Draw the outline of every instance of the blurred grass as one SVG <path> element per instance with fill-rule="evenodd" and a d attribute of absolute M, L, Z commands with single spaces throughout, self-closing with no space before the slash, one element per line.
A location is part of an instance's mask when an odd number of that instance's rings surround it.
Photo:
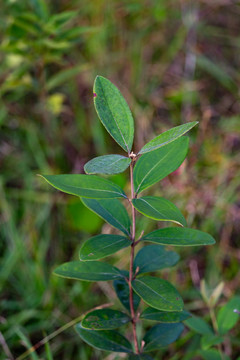
<path fill-rule="evenodd" d="M 130 105 L 136 120 L 136 134 L 135 149 L 139 150 L 147 140 L 170 127 L 189 121 L 199 120 L 199 128 L 191 131 L 191 149 L 188 159 L 179 170 L 155 187 L 155 191 L 175 202 L 185 213 L 189 225 L 211 233 L 217 240 L 215 247 L 179 250 L 182 259 L 176 270 L 163 274 L 177 284 L 189 307 L 207 315 L 199 291 L 200 279 L 205 278 L 210 287 L 214 287 L 221 281 L 226 282 L 219 306 L 239 290 L 239 261 L 240 257 L 239 216 L 240 141 L 239 70 L 239 5 L 231 1 L 198 2 L 170 0 L 116 1 L 86 1 L 6 0 L 1 3 L 0 34 L 0 168 L 0 251 L 0 278 L 1 294 L 0 303 L 1 359 L 15 359 L 31 346 L 92 307 L 114 296 L 110 285 L 98 286 L 58 279 L 51 275 L 53 268 L 65 261 L 78 258 L 78 250 L 83 240 L 101 231 L 102 222 L 74 199 L 52 191 L 36 177 L 36 173 L 81 173 L 85 162 L 94 156 L 120 151 L 98 122 L 92 100 L 92 87 L 95 76 L 100 74 L 110 79 L 120 88 Z M 99 359 L 103 355 L 83 344 L 71 328 L 60 334 L 28 358 L 35 359 Z M 168 350 L 156 355 L 168 359 L 191 359 L 200 342 L 189 333 Z M 236 358 L 239 346 L 238 340 L 224 345 L 232 359 Z M 115 258 L 116 264 L 127 266 L 123 252 Z M 147 231 L 152 229 L 154 223 L 139 220 L 139 224 Z M 117 181 L 125 185 L 126 176 L 118 176 Z M 105 224 L 103 231 L 112 231 Z M 237 339 L 239 331 L 232 334 Z M 105 359 L 113 359 L 106 354 Z"/>

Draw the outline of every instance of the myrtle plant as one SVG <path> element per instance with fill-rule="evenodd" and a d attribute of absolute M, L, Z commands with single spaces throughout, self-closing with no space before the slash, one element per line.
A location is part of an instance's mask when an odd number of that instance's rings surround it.
<path fill-rule="evenodd" d="M 84 205 L 118 230 L 122 234 L 101 234 L 88 239 L 80 249 L 80 260 L 64 263 L 55 270 L 55 274 L 62 277 L 87 281 L 113 281 L 113 288 L 125 310 L 121 311 L 105 307 L 90 311 L 76 327 L 76 331 L 85 342 L 98 349 L 114 352 L 129 354 L 129 359 L 151 359 L 147 353 L 167 346 L 175 341 L 184 329 L 182 322 L 191 315 L 184 309 L 183 301 L 177 289 L 169 282 L 158 276 L 148 275 L 165 268 L 174 266 L 179 260 L 178 253 L 164 249 L 164 245 L 182 246 L 214 245 L 214 239 L 208 234 L 198 230 L 188 228 L 185 218 L 177 207 L 166 198 L 154 196 L 142 196 L 141 193 L 176 170 L 183 162 L 188 152 L 189 140 L 184 134 L 198 123 L 192 122 L 175 127 L 159 135 L 142 147 L 138 154 L 132 151 L 134 135 L 134 121 L 128 105 L 118 89 L 108 79 L 98 75 L 94 84 L 93 95 L 96 111 L 102 123 L 108 132 L 127 154 L 127 156 L 114 154 L 96 157 L 85 164 L 84 169 L 86 174 L 52 175 L 42 176 L 46 181 L 54 187 L 66 193 L 79 196 Z M 140 229 L 136 229 L 136 216 L 137 212 L 151 219 L 173 223 L 178 226 L 164 227 L 146 234 Z M 129 269 L 121 269 L 99 260 L 129 246 Z M 117 184 L 100 175 L 111 175 L 123 172 L 129 168 L 130 189 L 128 194 Z M 139 338 L 137 330 L 138 322 L 153 320 L 157 323 L 143 337 Z M 128 322 L 130 326 L 130 340 L 116 330 Z M 141 300 L 148 306 L 140 314 L 138 307 Z M 152 245 L 142 246 L 147 242 L 153 243 Z M 138 245 L 140 249 L 135 255 Z M 127 214 L 130 208 L 131 215 Z M 136 233 L 141 235 L 137 238 Z"/>

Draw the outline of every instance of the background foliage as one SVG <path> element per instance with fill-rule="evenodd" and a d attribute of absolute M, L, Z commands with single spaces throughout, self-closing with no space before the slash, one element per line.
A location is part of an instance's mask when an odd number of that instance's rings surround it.
<path fill-rule="evenodd" d="M 51 274 L 53 269 L 62 262 L 78 259 L 78 252 L 83 240 L 101 231 L 108 233 L 112 230 L 80 203 L 73 198 L 51 191 L 37 178 L 36 174 L 82 173 L 84 164 L 92 157 L 115 152 L 116 146 L 99 123 L 92 103 L 92 84 L 97 73 L 105 76 L 121 89 L 135 116 L 137 140 L 133 147 L 137 151 L 156 134 L 188 121 L 199 121 L 198 128 L 191 130 L 191 150 L 186 162 L 172 175 L 155 187 L 154 194 L 171 199 L 184 213 L 190 226 L 210 233 L 218 241 L 214 247 L 183 249 L 178 251 L 183 260 L 178 263 L 177 270 L 163 273 L 169 280 L 176 283 L 187 304 L 187 309 L 209 321 L 209 309 L 200 293 L 200 280 L 205 279 L 207 286 L 212 290 L 221 282 L 225 282 L 222 295 L 216 305 L 219 310 L 239 289 L 239 174 L 239 78 L 239 5 L 233 1 L 196 2 L 171 0 L 117 1 L 87 1 L 5 0 L 1 2 L 0 121 L 1 132 L 0 151 L 0 232 L 1 240 L 0 247 L 1 261 L 0 280 L 1 292 L 0 343 L 3 349 L 0 359 L 15 359 L 34 344 L 91 308 L 110 299 L 117 304 L 112 288 L 105 283 L 98 286 L 60 279 Z M 99 359 L 100 353 L 83 344 L 72 328 L 56 336 L 28 358 L 35 359 Z M 157 353 L 165 359 L 209 359 L 211 355 L 197 352 L 200 348 L 201 334 L 193 330 L 185 333 L 179 341 L 167 351 Z M 231 359 L 236 359 L 239 347 L 239 331 L 236 327 L 225 339 L 224 348 Z M 124 267 L 126 258 L 124 251 L 115 257 L 114 264 Z M 123 174 L 113 177 L 122 187 L 126 184 L 126 178 Z M 139 219 L 147 230 L 153 230 L 154 222 Z M 113 359 L 106 352 L 105 359 Z"/>

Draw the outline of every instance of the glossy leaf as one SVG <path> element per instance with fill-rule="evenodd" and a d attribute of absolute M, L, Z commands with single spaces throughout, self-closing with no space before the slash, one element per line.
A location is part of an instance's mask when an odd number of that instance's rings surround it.
<path fill-rule="evenodd" d="M 142 313 L 140 317 L 142 319 L 157 321 L 163 323 L 173 323 L 182 322 L 192 316 L 189 312 L 182 310 L 184 311 L 170 312 L 166 311 L 162 311 L 149 307 L 142 312 Z"/>
<path fill-rule="evenodd" d="M 124 279 L 114 280 L 113 284 L 115 291 L 120 301 L 125 308 L 129 311 L 130 311 L 129 296 L 129 287 L 127 283 Z M 140 298 L 133 290 L 133 298 L 134 310 L 136 311 L 139 305 L 141 299 Z"/>
<path fill-rule="evenodd" d="M 217 321 L 219 332 L 220 334 L 224 334 L 226 333 L 233 328 L 240 319 L 239 313 L 233 311 L 236 310 L 240 311 L 240 296 L 234 296 L 229 302 L 220 309 L 217 315 Z"/>
<path fill-rule="evenodd" d="M 130 153 L 132 147 L 134 132 L 134 124 L 132 115 L 127 103 L 116 86 L 112 84 L 109 80 L 101 76 L 97 76 L 95 81 L 93 90 L 94 94 L 94 102 L 97 113 L 101 121 L 107 130 L 114 139 L 126 152 Z"/>
<path fill-rule="evenodd" d="M 150 276 L 143 276 L 134 280 L 132 284 L 133 288 L 136 292 L 142 299 L 145 302 L 150 306 L 157 309 L 165 311 L 182 311 L 183 307 L 183 302 L 178 292 L 168 281 L 154 277 Z"/>
<path fill-rule="evenodd" d="M 146 334 L 143 339 L 145 343 L 144 350 L 145 351 L 151 351 L 163 348 L 177 340 L 181 334 L 184 329 L 184 327 L 182 323 L 175 323 L 173 324 L 159 324 L 150 329 Z"/>
<path fill-rule="evenodd" d="M 126 170 L 129 166 L 131 162 L 131 159 L 124 156 L 118 155 L 106 155 L 104 156 L 100 156 L 93 159 L 86 163 L 84 167 L 84 171 L 88 174 L 117 174 L 122 172 Z"/>
<path fill-rule="evenodd" d="M 81 338 L 83 340 L 90 345 L 95 348 L 108 351 L 116 352 L 131 353 L 132 351 L 132 347 L 130 343 L 124 336 L 117 332 L 113 330 L 105 330 L 99 331 L 84 329 L 81 324 L 77 324 L 75 328 L 78 334 Z"/>
<path fill-rule="evenodd" d="M 209 334 L 209 335 L 213 334 L 213 331 L 209 324 L 203 319 L 199 317 L 195 316 L 192 316 L 192 317 L 186 320 L 185 323 L 189 328 L 202 335 L 204 335 Z"/>
<path fill-rule="evenodd" d="M 55 269 L 54 273 L 59 276 L 66 278 L 81 280 L 88 281 L 106 281 L 110 280 L 121 279 L 122 275 L 118 269 L 109 264 L 96 261 L 88 262 L 74 261 L 72 262 L 68 262 L 61 265 Z"/>
<path fill-rule="evenodd" d="M 183 226 L 187 226 L 186 220 L 180 211 L 175 205 L 165 198 L 153 196 L 145 196 L 138 199 L 133 199 L 132 202 L 134 206 L 139 212 L 148 217 L 155 220 L 164 221 L 170 221 L 178 224 Z"/>
<path fill-rule="evenodd" d="M 186 137 L 181 137 L 175 141 L 161 148 L 143 155 L 140 158 L 137 162 L 134 168 L 134 184 L 135 192 L 138 193 L 144 190 L 150 186 L 161 180 L 174 171 L 179 167 L 184 160 L 187 154 L 189 142 L 189 139 Z"/>
<path fill-rule="evenodd" d="M 66 193 L 82 197 L 97 199 L 108 198 L 115 198 L 122 197 L 126 198 L 126 195 L 122 189 L 116 184 L 108 180 L 94 175 L 71 174 L 69 175 L 54 175 L 42 176 L 48 183 L 57 189 L 62 191 Z"/>
<path fill-rule="evenodd" d="M 131 245 L 131 241 L 127 238 L 125 236 L 105 234 L 101 234 L 91 238 L 85 242 L 80 250 L 80 260 L 87 261 L 97 260 L 113 254 L 118 251 L 122 249 Z"/>
<path fill-rule="evenodd" d="M 143 147 L 139 152 L 138 154 L 143 154 L 148 152 L 153 151 L 168 144 L 169 143 L 175 140 L 186 133 L 198 123 L 199 122 L 195 121 L 193 122 L 187 123 L 170 129 L 159 135 L 153 139 L 145 145 Z"/>
<path fill-rule="evenodd" d="M 111 225 L 118 229 L 124 233 L 129 236 L 130 234 L 130 228 L 131 222 L 128 214 L 123 204 L 117 199 L 99 199 L 97 200 L 93 199 L 81 198 L 84 205 L 97 214 Z"/>
<path fill-rule="evenodd" d="M 187 228 L 181 228 L 174 227 L 170 228 L 165 228 L 154 231 L 144 236 L 142 240 L 155 243 L 164 245 L 187 246 L 211 245 L 215 243 L 215 241 L 212 236 L 204 232 L 198 230 Z"/>
<path fill-rule="evenodd" d="M 138 269 L 138 274 L 156 271 L 169 267 L 173 266 L 179 261 L 179 256 L 176 252 L 172 251 L 166 251 L 164 247 L 159 245 L 150 245 L 142 248 L 137 254 L 134 261 L 134 270 Z"/>
<path fill-rule="evenodd" d="M 130 317 L 126 314 L 122 312 L 116 310 L 110 309 L 102 309 L 98 310 L 95 310 L 91 312 L 88 313 L 83 319 L 81 324 L 83 328 L 85 328 L 93 330 L 107 330 L 119 328 L 121 326 L 131 321 Z"/>

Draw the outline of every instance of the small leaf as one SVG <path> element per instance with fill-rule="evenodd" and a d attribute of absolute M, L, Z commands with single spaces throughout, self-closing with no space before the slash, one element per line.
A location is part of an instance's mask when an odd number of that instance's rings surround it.
<path fill-rule="evenodd" d="M 172 203 L 168 200 L 160 197 L 152 196 L 145 196 L 138 199 L 133 199 L 132 202 L 135 208 L 141 213 L 146 216 L 155 220 L 164 221 L 171 221 L 183 226 L 187 226 L 186 220 L 178 208 Z"/>
<path fill-rule="evenodd" d="M 229 302 L 220 309 L 217 315 L 217 319 L 218 329 L 220 334 L 224 334 L 226 333 L 234 327 L 239 320 L 239 314 L 233 311 L 236 309 L 240 311 L 240 296 L 234 296 Z"/>
<path fill-rule="evenodd" d="M 72 78 L 76 77 L 77 75 L 85 70 L 89 67 L 87 64 L 80 64 L 82 65 L 77 65 L 73 67 L 60 71 L 56 74 L 51 77 L 50 78 L 47 82 L 46 87 L 47 90 L 49 91 L 64 84 Z"/>
<path fill-rule="evenodd" d="M 130 317 L 126 314 L 122 312 L 116 310 L 110 309 L 102 309 L 98 310 L 94 310 L 94 311 L 88 313 L 83 319 L 81 324 L 83 328 L 86 328 L 92 330 L 107 330 L 119 328 L 121 326 L 131 321 Z"/>
<path fill-rule="evenodd" d="M 104 330 L 100 331 L 90 330 L 84 329 L 81 324 L 77 324 L 75 328 L 78 334 L 81 338 L 83 340 L 90 345 L 97 349 L 115 352 L 132 353 L 132 347 L 130 343 L 124 336 L 117 332 L 113 330 Z"/>
<path fill-rule="evenodd" d="M 209 303 L 210 307 L 214 307 L 219 299 L 223 291 L 224 287 L 224 282 L 220 282 L 212 292 L 210 297 L 209 299 Z"/>
<path fill-rule="evenodd" d="M 134 124 L 132 115 L 130 110 L 125 100 L 116 86 L 112 84 L 109 80 L 101 76 L 97 76 L 94 85 L 94 102 L 96 110 L 101 121 L 107 130 L 114 139 L 126 152 L 130 153 L 132 147 L 134 131 Z"/>
<path fill-rule="evenodd" d="M 159 245 L 148 245 L 150 246 L 143 247 L 137 254 L 134 261 L 134 270 L 139 269 L 137 274 L 151 272 L 163 269 L 169 267 L 173 266 L 179 261 L 179 256 L 176 252 L 172 251 L 166 251 L 164 247 Z"/>
<path fill-rule="evenodd" d="M 115 291 L 120 301 L 125 308 L 129 311 L 130 311 L 129 296 L 129 286 L 126 281 L 127 280 L 121 279 L 113 281 L 113 284 Z M 136 311 L 139 305 L 141 299 L 140 298 L 133 290 L 133 298 L 134 310 Z"/>
<path fill-rule="evenodd" d="M 186 320 L 185 323 L 189 328 L 202 335 L 208 334 L 211 335 L 213 334 L 213 331 L 210 326 L 206 321 L 201 318 L 196 316 L 192 316 L 192 317 Z"/>
<path fill-rule="evenodd" d="M 156 325 L 147 332 L 143 339 L 145 343 L 144 350 L 145 351 L 151 351 L 163 348 L 177 340 L 181 334 L 184 329 L 184 327 L 182 323 L 175 323 L 173 324 L 160 324 Z"/>
<path fill-rule="evenodd" d="M 94 175 L 71 174 L 69 175 L 54 175 L 42 176 L 48 183 L 57 189 L 66 193 L 82 197 L 98 199 L 107 198 L 115 198 L 122 197 L 126 198 L 126 195 L 122 189 L 117 185 L 110 181 Z"/>
<path fill-rule="evenodd" d="M 187 123 L 173 128 L 159 135 L 146 144 L 139 152 L 138 154 L 143 154 L 148 152 L 153 151 L 168 144 L 169 143 L 175 140 L 186 133 L 198 123 L 199 122 L 195 121 L 193 122 Z"/>
<path fill-rule="evenodd" d="M 154 277 L 150 276 L 143 276 L 134 280 L 132 284 L 133 288 L 136 292 L 142 299 L 144 301 L 150 306 L 157 309 L 165 311 L 182 311 L 183 307 L 183 303 L 182 299 L 177 291 L 168 281 Z"/>
<path fill-rule="evenodd" d="M 146 154 L 142 155 L 135 165 L 134 170 L 134 184 L 135 192 L 138 193 L 144 190 L 150 186 L 161 180 L 174 171 L 179 167 L 184 160 L 187 154 L 189 142 L 189 139 L 186 137 L 181 137 L 173 142 L 161 148 Z"/>
<path fill-rule="evenodd" d="M 187 228 L 178 228 L 172 227 L 174 228 L 165 228 L 154 231 L 144 236 L 142 240 L 151 242 L 164 245 L 187 246 L 211 245 L 215 243 L 215 241 L 212 236 L 204 232 L 198 230 Z"/>
<path fill-rule="evenodd" d="M 86 163 L 84 167 L 84 171 L 88 174 L 117 174 L 122 172 L 126 170 L 129 166 L 131 162 L 131 159 L 124 156 L 118 155 L 106 155 L 104 156 L 100 156 L 93 159 Z"/>
<path fill-rule="evenodd" d="M 105 199 L 97 200 L 93 199 L 81 198 L 84 205 L 97 214 L 111 225 L 118 229 L 124 233 L 129 236 L 130 234 L 130 228 L 131 222 L 128 214 L 126 209 L 118 199 Z"/>
<path fill-rule="evenodd" d="M 80 250 L 80 260 L 87 261 L 97 260 L 105 257 L 115 253 L 120 250 L 131 245 L 131 241 L 127 238 L 125 236 L 105 234 L 101 234 L 91 238 L 85 242 Z"/>
<path fill-rule="evenodd" d="M 157 321 L 158 321 L 162 323 L 175 323 L 182 322 L 192 316 L 189 312 L 185 311 L 184 310 L 180 312 L 181 311 L 174 312 L 162 311 L 149 307 L 142 312 L 142 313 L 140 317 L 142 319 Z"/>
<path fill-rule="evenodd" d="M 81 280 L 88 281 L 106 281 L 110 280 L 121 279 L 122 275 L 118 269 L 109 264 L 96 261 L 88 262 L 74 261 L 72 262 L 64 263 L 54 270 L 54 274 L 66 278 Z"/>
<path fill-rule="evenodd" d="M 215 345 L 222 343 L 224 340 L 224 338 L 214 334 L 210 335 L 211 334 L 208 334 L 201 337 L 201 346 L 203 350 L 206 350 Z"/>

